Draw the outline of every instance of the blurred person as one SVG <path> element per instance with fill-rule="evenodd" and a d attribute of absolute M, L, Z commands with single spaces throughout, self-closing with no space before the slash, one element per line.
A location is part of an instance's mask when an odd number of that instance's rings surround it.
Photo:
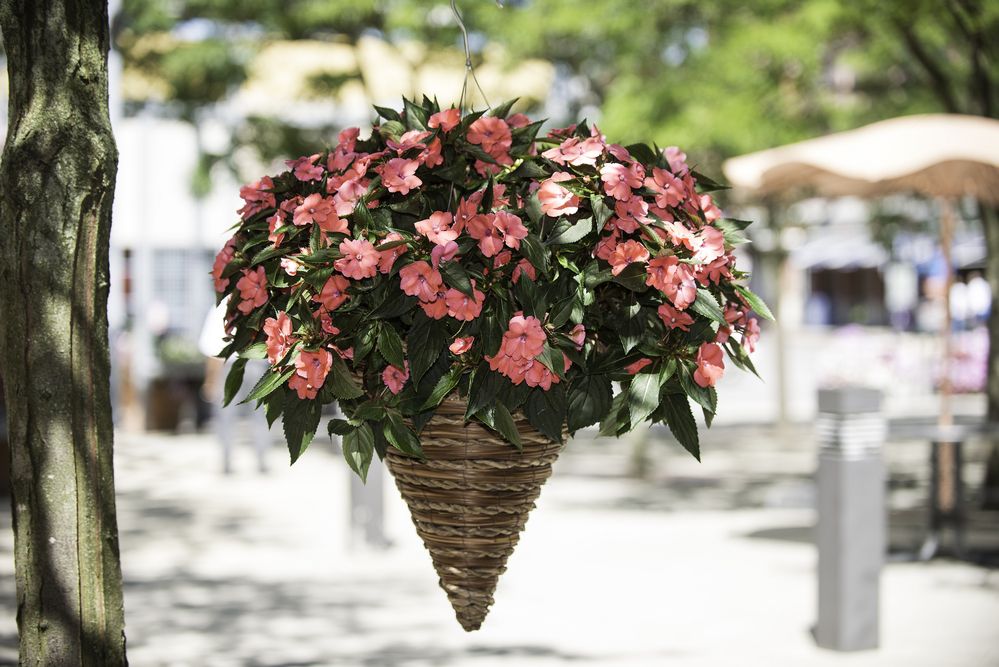
<path fill-rule="evenodd" d="M 212 407 L 214 428 L 222 449 L 223 473 L 230 474 L 233 470 L 232 460 L 234 431 L 237 427 L 237 419 L 242 416 L 251 432 L 251 439 L 256 452 L 259 472 L 264 473 L 268 471 L 267 452 L 271 445 L 269 429 L 262 411 L 253 410 L 251 406 L 237 405 L 252 388 L 254 382 L 269 368 L 265 360 L 249 360 L 246 366 L 242 385 L 229 405 L 223 408 L 225 382 L 234 360 L 222 360 L 216 356 L 224 348 L 224 321 L 227 305 L 224 301 L 208 313 L 200 334 L 198 346 L 200 351 L 206 358 L 205 382 L 202 389 L 206 400 Z"/>
<path fill-rule="evenodd" d="M 984 324 L 987 320 L 990 314 L 992 297 L 990 285 L 980 272 L 975 271 L 970 274 L 967 286 L 967 298 L 970 315 L 973 321 L 975 326 Z"/>
<path fill-rule="evenodd" d="M 949 293 L 949 301 L 950 313 L 952 324 L 952 330 L 961 331 L 967 328 L 970 314 L 970 307 L 968 296 L 968 289 L 966 284 L 959 280 L 955 280 L 951 285 Z"/>

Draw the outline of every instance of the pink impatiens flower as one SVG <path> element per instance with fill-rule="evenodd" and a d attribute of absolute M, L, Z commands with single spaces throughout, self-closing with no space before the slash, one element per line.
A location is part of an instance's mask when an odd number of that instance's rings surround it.
<path fill-rule="evenodd" d="M 313 351 L 306 350 L 301 352 L 295 362 L 295 372 L 289 380 L 289 387 L 297 392 L 299 399 L 304 400 L 317 398 L 318 390 L 322 387 L 332 365 L 333 358 L 330 351 L 323 349 Z"/>
<path fill-rule="evenodd" d="M 639 222 L 647 224 L 652 221 L 648 216 L 649 208 L 647 203 L 638 195 L 629 199 L 621 201 L 617 201 L 615 205 L 615 212 L 617 217 L 612 219 L 613 222 L 617 228 L 626 233 L 633 233 L 639 229 Z"/>
<path fill-rule="evenodd" d="M 646 284 L 657 288 L 669 298 L 677 309 L 683 310 L 695 300 L 697 286 L 693 270 L 689 265 L 681 263 L 675 255 L 657 257 L 650 261 L 647 270 Z"/>
<path fill-rule="evenodd" d="M 439 272 L 424 261 L 416 261 L 402 268 L 399 272 L 401 289 L 407 294 L 416 297 L 425 302 L 434 302 L 437 298 L 437 292 L 443 285 L 443 281 Z"/>
<path fill-rule="evenodd" d="M 413 189 L 420 187 L 424 182 L 414 174 L 420 165 L 419 161 L 402 158 L 392 158 L 381 167 L 382 184 L 386 187 L 388 191 L 406 195 Z"/>
<path fill-rule="evenodd" d="M 505 246 L 515 249 L 519 249 L 521 240 L 527 237 L 529 232 L 523 224 L 521 218 L 507 211 L 500 211 L 495 214 L 493 221 L 493 225 L 500 233 Z"/>
<path fill-rule="evenodd" d="M 478 317 L 482 310 L 485 296 L 483 292 L 475 288 L 474 280 L 472 283 L 474 299 L 456 289 L 452 288 L 447 290 L 445 298 L 448 314 L 458 320 L 463 321 L 470 321 Z"/>
<path fill-rule="evenodd" d="M 266 346 L 268 359 L 272 365 L 277 365 L 291 347 L 296 339 L 292 335 L 292 321 L 286 312 L 281 311 L 276 318 L 267 318 L 264 323 L 263 330 L 267 336 Z"/>
<path fill-rule="evenodd" d="M 434 269 L 439 269 L 440 264 L 454 259 L 457 255 L 459 248 L 458 244 L 452 240 L 442 245 L 436 245 L 431 251 L 431 263 Z"/>
<path fill-rule="evenodd" d="M 273 181 L 270 177 L 264 176 L 256 182 L 240 187 L 240 196 L 244 201 L 244 206 L 238 210 L 239 215 L 245 220 L 259 212 L 276 206 L 276 199 L 272 192 L 274 185 Z"/>
<path fill-rule="evenodd" d="M 710 263 L 723 256 L 725 252 L 724 245 L 725 241 L 723 233 L 715 227 L 705 226 L 699 230 L 698 234 L 699 240 L 699 246 L 693 257 L 694 261 L 706 264 Z"/>
<path fill-rule="evenodd" d="M 658 309 L 658 315 L 668 329 L 679 329 L 683 331 L 689 331 L 689 326 L 694 323 L 693 319 L 688 313 L 680 311 L 668 304 L 661 304 Z"/>
<path fill-rule="evenodd" d="M 675 176 L 667 170 L 653 167 L 652 176 L 645 178 L 645 186 L 657 193 L 655 197 L 657 206 L 664 208 L 677 206 L 684 200 L 685 190 L 683 183 Z"/>
<path fill-rule="evenodd" d="M 624 367 L 625 371 L 631 375 L 634 375 L 638 373 L 643 369 L 649 365 L 653 363 L 651 359 L 646 358 L 642 358 Z"/>
<path fill-rule="evenodd" d="M 320 194 L 314 193 L 305 198 L 299 206 L 294 209 L 293 220 L 293 224 L 297 226 L 304 226 L 311 223 L 321 224 L 326 222 L 329 217 L 337 218 L 333 199 L 328 197 L 324 197 Z M 346 222 L 343 227 L 346 228 Z"/>
<path fill-rule="evenodd" d="M 446 110 L 440 111 L 431 115 L 428 120 L 428 127 L 433 128 L 439 128 L 446 133 L 453 129 L 459 124 L 461 116 L 459 108 L 451 108 Z"/>
<path fill-rule="evenodd" d="M 211 274 L 214 282 L 214 287 L 216 292 L 221 293 L 228 287 L 229 279 L 221 277 L 226 268 L 235 256 L 236 242 L 235 237 L 231 237 L 226 243 L 216 256 Z"/>
<path fill-rule="evenodd" d="M 342 276 L 338 275 L 333 275 L 325 283 L 320 293 L 312 297 L 312 301 L 320 303 L 326 310 L 331 311 L 337 308 L 349 298 L 346 291 L 350 284 L 348 280 Z"/>
<path fill-rule="evenodd" d="M 423 235 L 434 244 L 441 245 L 454 241 L 458 238 L 460 230 L 452 227 L 453 217 L 449 212 L 438 211 L 431 214 L 429 218 L 415 223 L 415 227 L 418 232 Z"/>
<path fill-rule="evenodd" d="M 390 273 L 395 262 L 398 258 L 408 250 L 408 245 L 402 244 L 394 247 L 383 250 L 379 250 L 378 271 L 384 274 Z M 403 236 L 396 232 L 391 232 L 384 237 L 383 242 L 386 243 L 405 240 Z"/>
<path fill-rule="evenodd" d="M 649 258 L 650 254 L 646 247 L 640 242 L 633 240 L 629 240 L 617 245 L 611 254 L 608 260 L 612 267 L 612 274 L 616 276 L 620 274 L 630 264 L 634 262 L 646 262 Z"/>
<path fill-rule="evenodd" d="M 579 137 L 570 137 L 557 146 L 542 153 L 542 156 L 560 165 L 569 164 L 575 166 L 580 166 L 584 165 L 595 166 L 597 159 L 604 153 L 605 145 L 599 138 L 591 137 L 581 141 Z"/>
<path fill-rule="evenodd" d="M 471 123 L 468 130 L 467 139 L 469 143 L 480 145 L 484 151 L 497 160 L 507 154 L 512 144 L 512 137 L 510 128 L 504 119 L 488 116 L 483 116 Z"/>
<path fill-rule="evenodd" d="M 237 307 L 240 312 L 247 314 L 256 308 L 262 306 L 268 299 L 266 274 L 263 266 L 258 266 L 256 270 L 242 269 L 243 275 L 237 283 L 237 287 L 241 300 Z"/>
<path fill-rule="evenodd" d="M 420 301 L 420 306 L 428 317 L 435 320 L 439 320 L 448 315 L 448 309 L 446 300 L 447 290 L 442 284 L 437 290 L 432 301 Z"/>
<path fill-rule="evenodd" d="M 641 187 L 644 176 L 644 170 L 640 164 L 634 163 L 630 167 L 622 164 L 610 162 L 603 165 L 600 170 L 601 179 L 604 184 L 604 192 L 619 201 L 624 201 L 632 198 L 632 190 Z"/>
<path fill-rule="evenodd" d="M 453 354 L 458 355 L 464 354 L 466 352 L 471 349 L 474 341 L 474 337 L 470 336 L 466 337 L 456 338 L 449 347 L 449 349 Z"/>
<path fill-rule="evenodd" d="M 517 284 L 522 275 L 527 275 L 531 281 L 535 281 L 537 278 L 537 272 L 534 266 L 526 259 L 521 259 L 516 266 L 512 274 L 512 281 Z"/>
<path fill-rule="evenodd" d="M 699 386 L 707 388 L 715 385 L 724 373 L 723 351 L 719 345 L 712 343 L 703 343 L 698 350 L 697 359 L 697 368 L 693 375 L 694 380 Z"/>
<path fill-rule="evenodd" d="M 321 154 L 313 154 L 315 155 L 301 157 L 295 160 L 290 160 L 286 161 L 286 165 L 293 170 L 294 176 L 300 181 L 304 182 L 321 179 L 323 175 L 323 170 L 322 166 L 314 164 Z"/>
<path fill-rule="evenodd" d="M 376 276 L 380 256 L 379 253 L 370 242 L 364 239 L 349 239 L 339 243 L 339 251 L 344 256 L 333 263 L 337 271 L 350 278 L 359 279 Z"/>
<path fill-rule="evenodd" d="M 742 346 L 747 349 L 750 353 L 755 352 L 760 336 L 760 327 L 757 318 L 749 318 L 745 326 L 745 330 L 742 337 Z"/>
<path fill-rule="evenodd" d="M 557 172 L 550 178 L 542 182 L 538 191 L 538 195 L 542 210 L 545 215 L 552 217 L 558 217 L 562 215 L 569 215 L 577 213 L 580 201 L 579 197 L 575 195 L 558 183 L 571 180 L 575 177 L 567 172 Z"/>
<path fill-rule="evenodd" d="M 409 374 L 408 361 L 404 361 L 404 368 L 400 369 L 391 365 L 386 366 L 382 373 L 382 379 L 384 383 L 393 394 L 397 394 L 401 392 L 406 382 L 409 378 Z"/>
<path fill-rule="evenodd" d="M 676 146 L 670 146 L 663 149 L 663 154 L 666 158 L 671 171 L 675 174 L 682 176 L 688 173 L 689 169 L 686 163 L 687 155 Z"/>

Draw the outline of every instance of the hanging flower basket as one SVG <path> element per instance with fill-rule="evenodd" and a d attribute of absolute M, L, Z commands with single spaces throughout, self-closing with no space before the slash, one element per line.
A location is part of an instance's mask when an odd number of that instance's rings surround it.
<path fill-rule="evenodd" d="M 421 104 L 405 100 L 402 112 L 375 107 L 382 120 L 365 139 L 356 127 L 342 131 L 334 148 L 288 162 L 289 170 L 242 188 L 241 222 L 217 257 L 212 274 L 220 301 L 228 297 L 226 357 L 238 356 L 226 384 L 226 403 L 241 386 L 246 359 L 267 358 L 271 366 L 246 398 L 264 409 L 270 424 L 280 417 L 294 463 L 319 429 L 322 406 L 337 401 L 346 418 L 329 420 L 327 433 L 340 435 L 347 464 L 364 479 L 374 454 L 387 462 L 464 629 L 477 629 L 487 613 L 497 581 L 568 433 L 599 423 L 601 435 L 620 435 L 645 422 L 665 423 L 683 447 L 699 458 L 697 430 L 690 401 L 701 407 L 709 426 L 716 410 L 715 384 L 725 370 L 724 356 L 745 370 L 760 330 L 750 312 L 769 318 L 767 307 L 747 288 L 732 254 L 748 222 L 724 219 L 708 193 L 721 187 L 690 167 L 680 149 L 608 144 L 596 128 L 580 124 L 538 136 L 542 123 L 509 112 L 511 104 L 465 115 L 424 98 Z"/>

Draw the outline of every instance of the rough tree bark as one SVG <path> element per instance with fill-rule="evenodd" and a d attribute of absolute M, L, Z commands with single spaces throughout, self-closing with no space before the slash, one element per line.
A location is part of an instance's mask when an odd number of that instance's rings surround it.
<path fill-rule="evenodd" d="M 109 32 L 106 0 L 0 0 L 0 17 L 10 82 L 10 123 L 0 166 L 0 362 L 6 389 L 11 451 L 16 580 L 21 665 L 126 665 L 123 610 L 113 476 L 107 324 L 108 248 L 117 156 L 108 113 L 107 62 Z"/>

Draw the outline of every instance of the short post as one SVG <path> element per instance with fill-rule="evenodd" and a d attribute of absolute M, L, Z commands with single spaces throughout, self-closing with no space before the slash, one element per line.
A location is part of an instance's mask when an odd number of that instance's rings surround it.
<path fill-rule="evenodd" d="M 886 551 L 885 470 L 881 454 L 886 434 L 886 422 L 881 410 L 882 395 L 879 391 L 861 386 L 820 390 L 817 429 L 819 448 L 817 480 L 818 492 L 818 516 L 816 536 L 818 551 L 818 618 L 814 635 L 818 646 L 840 651 L 852 651 L 877 648 L 879 644 L 879 616 L 880 574 Z"/>

